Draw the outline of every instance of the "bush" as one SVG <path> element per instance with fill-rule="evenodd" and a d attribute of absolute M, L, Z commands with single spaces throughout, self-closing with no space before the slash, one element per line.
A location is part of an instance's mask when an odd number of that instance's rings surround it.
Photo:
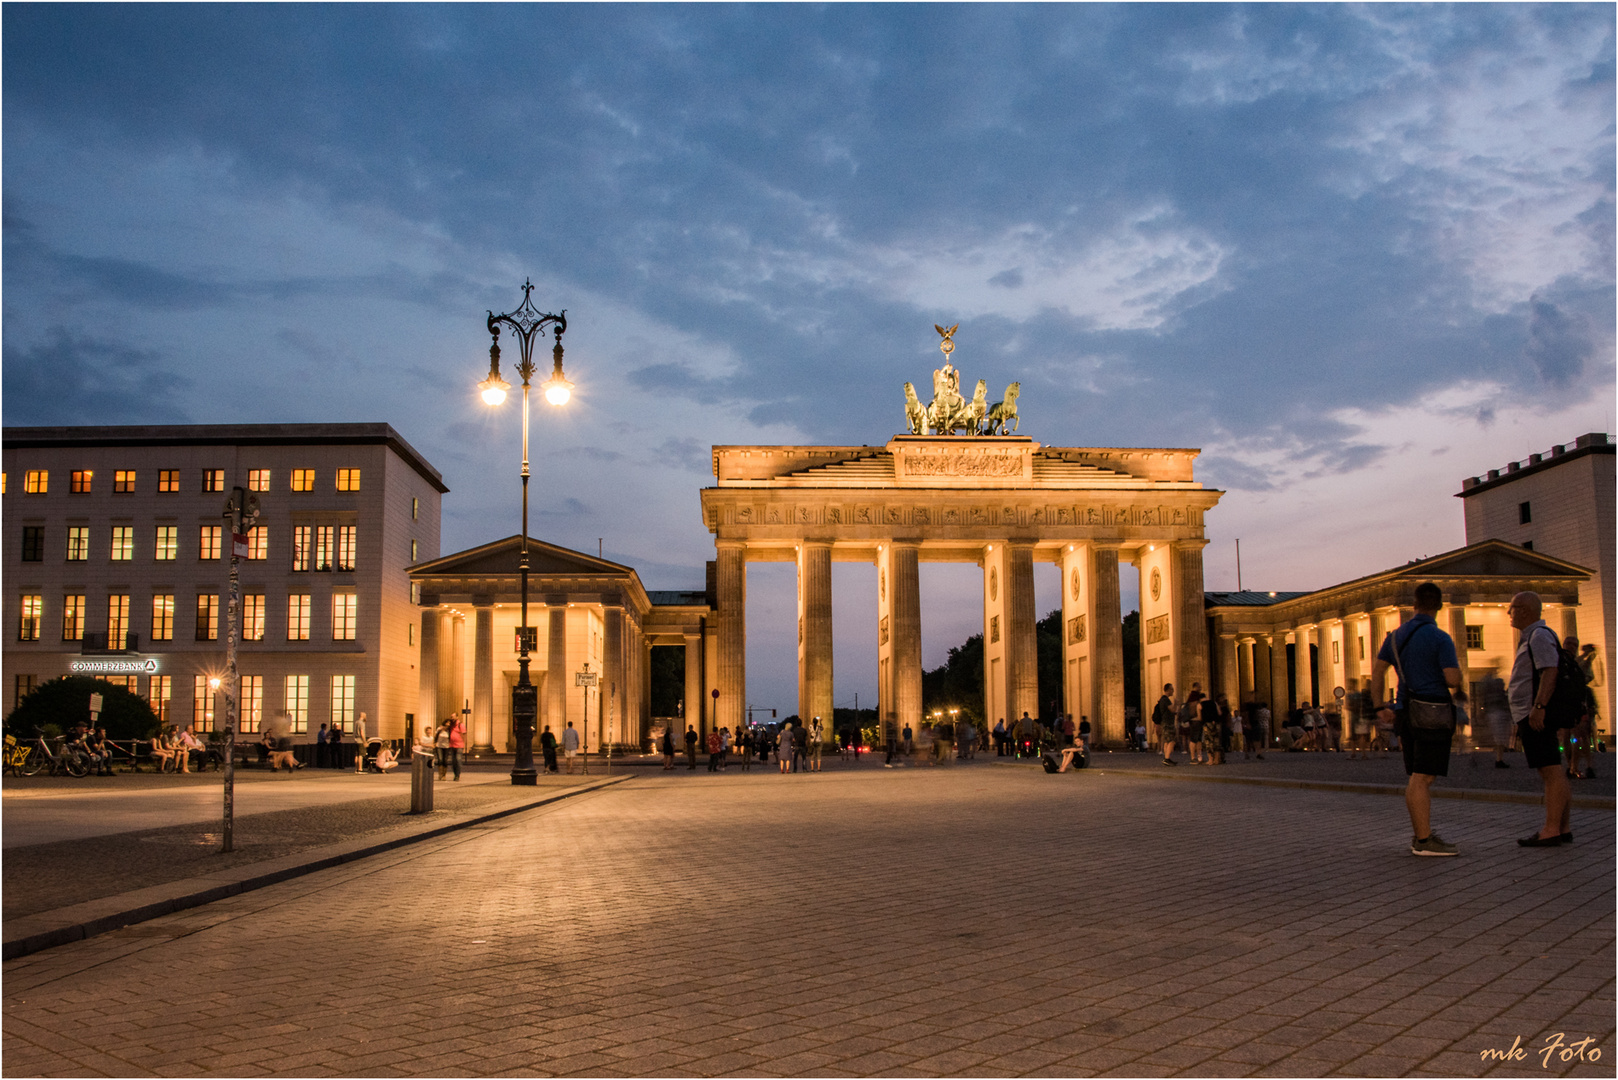
<path fill-rule="evenodd" d="M 31 738 L 36 728 L 57 728 L 65 733 L 81 722 L 89 723 L 89 700 L 92 693 L 103 694 L 103 707 L 98 725 L 106 728 L 110 738 L 122 740 L 151 738 L 157 731 L 160 722 L 147 701 L 123 688 L 98 679 L 81 676 L 65 676 L 40 685 L 25 697 L 4 721 L 5 731 L 21 739 Z"/>

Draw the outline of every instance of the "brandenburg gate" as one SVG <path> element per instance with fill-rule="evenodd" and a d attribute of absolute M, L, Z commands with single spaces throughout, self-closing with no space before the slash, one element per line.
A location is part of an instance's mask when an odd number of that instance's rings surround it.
<path fill-rule="evenodd" d="M 971 400 L 959 393 L 957 371 L 949 364 L 952 331 L 939 327 L 947 363 L 934 374 L 934 399 L 924 407 L 906 383 L 908 432 L 881 446 L 714 446 L 715 485 L 701 491 L 703 517 L 716 542 L 716 724 L 735 729 L 744 722 L 746 566 L 749 561 L 793 561 L 797 564 L 799 716 L 831 718 L 833 702 L 831 563 L 837 561 L 876 563 L 879 712 L 884 724 L 919 726 L 922 716 L 919 562 L 971 562 L 983 569 L 984 715 L 988 723 L 1039 714 L 1033 563 L 1054 562 L 1062 573 L 1063 711 L 1090 718 L 1100 738 L 1114 743 L 1125 737 L 1119 561 L 1140 568 L 1141 668 L 1184 691 L 1193 680 L 1210 689 L 1203 584 L 1204 514 L 1222 494 L 1193 480 L 1194 449 L 1055 447 L 1015 434 L 1017 383 L 991 407 L 981 380 Z"/>

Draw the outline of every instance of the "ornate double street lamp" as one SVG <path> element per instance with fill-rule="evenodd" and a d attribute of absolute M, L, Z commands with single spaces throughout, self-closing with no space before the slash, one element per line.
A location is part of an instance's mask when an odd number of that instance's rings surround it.
<path fill-rule="evenodd" d="M 519 657 L 519 679 L 512 691 L 511 714 L 516 751 L 511 777 L 512 785 L 535 785 L 538 779 L 533 759 L 533 739 L 538 715 L 537 692 L 529 677 L 530 652 L 537 646 L 537 633 L 527 625 L 529 557 L 528 542 L 529 430 L 529 393 L 531 377 L 535 371 L 532 356 L 534 342 L 550 326 L 555 334 L 552 377 L 540 386 L 548 403 L 560 407 L 569 401 L 572 385 L 563 374 L 563 348 L 561 339 L 566 327 L 565 311 L 555 315 L 538 311 L 531 305 L 532 282 L 525 280 L 523 303 L 512 312 L 498 315 L 489 310 L 487 327 L 493 339 L 490 350 L 489 377 L 477 386 L 486 405 L 502 405 L 511 386 L 500 377 L 498 341 L 502 324 L 510 329 L 519 344 L 521 358 L 517 370 L 522 379 L 522 516 L 519 566 L 521 611 L 518 633 Z"/>

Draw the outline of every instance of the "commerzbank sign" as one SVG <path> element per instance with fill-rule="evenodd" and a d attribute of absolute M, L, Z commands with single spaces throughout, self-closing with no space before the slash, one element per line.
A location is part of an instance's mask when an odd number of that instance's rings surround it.
<path fill-rule="evenodd" d="M 155 674 L 161 669 L 157 658 L 131 659 L 114 659 L 76 659 L 69 662 L 70 671 L 76 674 Z"/>

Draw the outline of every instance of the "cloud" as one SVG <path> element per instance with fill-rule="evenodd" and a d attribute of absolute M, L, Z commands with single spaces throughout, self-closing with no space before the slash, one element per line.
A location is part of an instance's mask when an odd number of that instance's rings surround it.
<path fill-rule="evenodd" d="M 1593 351 L 1592 334 L 1583 313 L 1566 311 L 1536 295 L 1530 299 L 1529 339 L 1526 351 L 1527 357 L 1545 380 L 1553 384 L 1565 384 L 1583 372 L 1585 361 Z"/>
<path fill-rule="evenodd" d="M 6 425 L 102 425 L 194 422 L 190 413 L 183 407 L 191 381 L 166 369 L 164 359 L 156 353 L 74 333 L 56 326 L 44 342 L 25 348 L 5 347 L 3 381 Z"/>

